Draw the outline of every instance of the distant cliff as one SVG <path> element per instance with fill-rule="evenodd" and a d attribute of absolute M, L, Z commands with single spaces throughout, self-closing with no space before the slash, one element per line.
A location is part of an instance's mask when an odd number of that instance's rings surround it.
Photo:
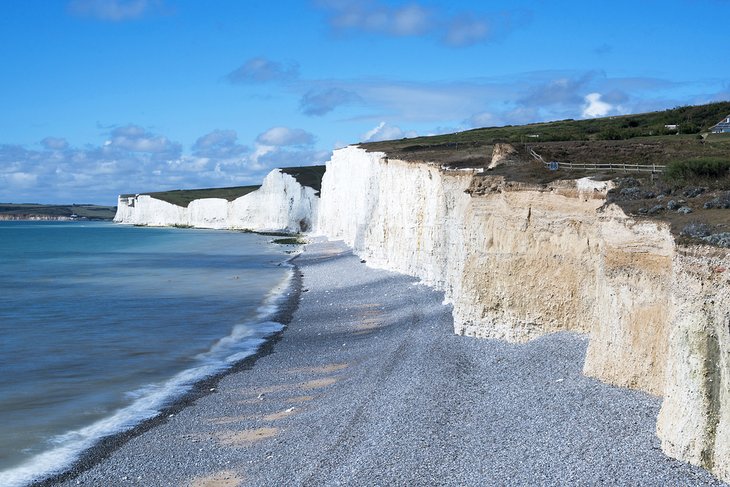
<path fill-rule="evenodd" d="M 311 168 L 302 169 L 293 168 L 289 169 L 275 169 L 268 174 L 259 188 L 248 191 L 242 196 L 233 199 L 205 197 L 186 201 L 187 205 L 170 203 L 153 194 L 123 195 L 119 197 L 118 208 L 114 221 L 118 223 L 155 226 L 186 226 L 200 228 L 227 229 L 244 229 L 257 231 L 272 230 L 292 232 L 306 232 L 311 230 L 317 214 L 319 201 L 318 191 L 323 167 L 319 172 Z M 300 183 L 297 176 L 305 182 L 315 187 Z"/>

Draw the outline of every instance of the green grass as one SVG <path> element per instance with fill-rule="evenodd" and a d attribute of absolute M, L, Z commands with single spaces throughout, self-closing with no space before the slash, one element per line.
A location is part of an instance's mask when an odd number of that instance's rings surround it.
<path fill-rule="evenodd" d="M 197 199 L 212 198 L 219 198 L 231 201 L 257 190 L 261 186 L 243 186 L 239 187 L 234 187 L 203 189 L 177 190 L 159 192 L 141 193 L 163 201 L 182 207 L 187 207 L 193 201 Z M 123 197 L 135 196 L 133 195 L 120 195 Z"/>
<path fill-rule="evenodd" d="M 426 160 L 445 161 L 475 158 L 482 152 L 491 152 L 491 145 L 500 142 L 531 145 L 559 142 L 623 141 L 644 138 L 654 139 L 667 136 L 675 131 L 666 130 L 664 125 L 678 125 L 681 137 L 696 140 L 699 133 L 705 132 L 730 113 L 730 101 L 705 105 L 680 107 L 658 112 L 583 120 L 565 120 L 516 126 L 493 127 L 481 128 L 450 134 L 360 144 L 365 150 L 386 152 L 389 156 L 409 160 Z M 455 153 L 462 153 L 460 158 L 455 157 Z"/>
<path fill-rule="evenodd" d="M 205 189 L 182 189 L 158 192 L 141 193 L 166 202 L 182 207 L 186 207 L 193 201 L 197 199 L 214 198 L 219 198 L 231 201 L 250 193 L 260 188 L 260 184 L 253 186 L 247 186 Z M 312 187 L 318 192 L 321 190 L 321 183 L 322 177 L 325 171 L 325 166 L 308 166 L 306 167 L 293 167 L 280 169 L 282 172 L 291 175 L 302 185 Z M 130 197 L 135 195 L 128 194 L 121 197 Z"/>
<path fill-rule="evenodd" d="M 276 239 L 272 240 L 272 243 L 286 245 L 301 245 L 306 243 L 306 241 L 300 238 L 296 237 L 290 237 L 288 238 L 284 238 Z"/>
<path fill-rule="evenodd" d="M 700 157 L 691 159 L 671 162 L 667 167 L 663 175 L 665 180 L 674 187 L 681 187 L 690 185 L 705 186 L 712 188 L 724 189 L 730 186 L 730 158 L 721 158 Z"/>

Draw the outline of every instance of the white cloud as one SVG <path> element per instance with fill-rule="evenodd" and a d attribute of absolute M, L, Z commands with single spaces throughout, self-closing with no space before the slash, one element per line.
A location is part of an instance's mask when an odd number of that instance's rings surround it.
<path fill-rule="evenodd" d="M 22 188 L 28 188 L 33 186 L 37 183 L 38 175 L 26 172 L 12 172 L 10 173 L 3 174 L 3 178 L 5 179 L 6 183 L 12 186 L 16 186 Z"/>
<path fill-rule="evenodd" d="M 228 81 L 235 84 L 255 83 L 278 82 L 282 82 L 295 80 L 299 74 L 299 66 L 295 63 L 291 63 L 286 65 L 261 57 L 256 57 L 248 60 L 241 66 L 227 75 Z"/>
<path fill-rule="evenodd" d="M 147 132 L 144 128 L 131 124 L 126 126 L 115 128 L 111 133 L 111 139 L 105 142 L 105 147 L 111 150 L 118 149 L 134 152 L 145 152 L 155 154 L 159 154 L 171 158 L 179 157 L 181 153 L 182 148 L 180 144 L 172 141 L 166 137 Z"/>
<path fill-rule="evenodd" d="M 294 129 L 286 127 L 274 127 L 257 136 L 257 142 L 262 145 L 267 146 L 280 146 L 309 145 L 313 144 L 315 139 L 314 135 L 302 129 Z"/>
<path fill-rule="evenodd" d="M 65 138 L 50 137 L 46 137 L 40 142 L 43 147 L 50 150 L 63 150 L 68 148 L 68 143 Z"/>
<path fill-rule="evenodd" d="M 321 116 L 332 111 L 339 106 L 356 102 L 361 99 L 355 92 L 338 87 L 328 87 L 326 88 L 317 88 L 307 91 L 302 97 L 300 101 L 300 108 L 303 113 L 310 116 Z"/>
<path fill-rule="evenodd" d="M 335 29 L 346 30 L 350 29 L 383 33 L 398 36 L 406 36 L 421 35 L 427 32 L 432 26 L 432 14 L 426 9 L 417 4 L 411 4 L 401 7 L 395 7 L 379 5 L 375 2 L 343 1 L 318 2 L 331 12 L 330 23 Z"/>
<path fill-rule="evenodd" d="M 430 36 L 449 46 L 456 47 L 466 46 L 491 40 L 499 33 L 504 33 L 529 21 L 529 16 L 520 12 L 491 14 L 487 15 L 469 11 L 464 11 L 452 14 L 447 11 L 425 6 L 420 2 L 412 1 L 404 5 L 391 5 L 387 2 L 350 0 L 319 0 L 314 3 L 327 14 L 330 26 L 337 32 L 352 32 L 373 33 L 397 37 Z"/>
<path fill-rule="evenodd" d="M 471 45 L 489 37 L 491 32 L 490 24 L 486 19 L 478 18 L 469 14 L 465 14 L 457 17 L 449 22 L 442 39 L 447 44 L 455 47 Z"/>
<path fill-rule="evenodd" d="M 588 118 L 602 117 L 607 115 L 612 112 L 615 108 L 614 106 L 601 100 L 601 93 L 591 93 L 585 96 L 585 105 L 582 114 L 583 117 Z"/>
<path fill-rule="evenodd" d="M 362 142 L 370 142 L 405 138 L 416 137 L 417 133 L 414 131 L 404 131 L 399 127 L 390 125 L 383 121 L 381 122 L 375 127 L 362 135 Z"/>
<path fill-rule="evenodd" d="M 249 151 L 248 147 L 237 143 L 237 135 L 235 131 L 231 130 L 215 130 L 197 139 L 192 148 L 194 155 L 200 157 L 223 158 L 232 158 L 239 157 Z"/>
<path fill-rule="evenodd" d="M 162 0 L 71 0 L 68 4 L 68 8 L 69 12 L 75 15 L 93 18 L 106 21 L 124 21 L 139 18 L 153 11 L 161 9 L 162 4 Z"/>

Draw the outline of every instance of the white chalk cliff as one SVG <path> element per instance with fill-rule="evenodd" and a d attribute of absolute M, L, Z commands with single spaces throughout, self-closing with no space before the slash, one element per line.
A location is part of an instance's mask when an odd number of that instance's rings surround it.
<path fill-rule="evenodd" d="M 150 225 L 185 225 L 208 228 L 305 231 L 314 226 L 314 232 L 345 241 L 370 264 L 412 275 L 439 289 L 453 305 L 455 332 L 470 336 L 522 341 L 563 330 L 590 333 L 584 373 L 615 385 L 636 388 L 665 397 L 656 428 L 666 454 L 705 467 L 725 481 L 730 481 L 730 250 L 703 246 L 678 246 L 665 223 L 631 218 L 615 205 L 605 205 L 610 183 L 585 179 L 538 185 L 510 182 L 501 177 L 466 171 L 447 171 L 435 165 L 404 162 L 351 146 L 334 152 L 324 175 L 320 200 L 313 189 L 299 185 L 294 178 L 277 170 L 268 175 L 260 189 L 231 202 L 217 199 L 194 200 L 186 209 L 143 195 L 120 199 L 116 222 Z M 509 159 L 509 151 L 501 148 L 494 165 Z"/>
<path fill-rule="evenodd" d="M 454 307 L 455 332 L 466 335 L 522 341 L 560 330 L 591 333 L 584 373 L 613 384 L 640 389 L 664 397 L 657 430 L 668 455 L 705 467 L 724 480 L 730 480 L 730 251 L 707 247 L 678 247 L 665 223 L 631 219 L 616 205 L 604 205 L 609 184 L 588 179 L 558 182 L 543 186 L 509 182 L 500 177 L 475 177 L 475 173 L 444 170 L 435 165 L 404 162 L 354 147 L 334 151 L 323 179 L 317 231 L 333 239 L 342 239 L 370 264 L 413 275 L 442 290 Z"/>
<path fill-rule="evenodd" d="M 187 226 L 199 228 L 224 229 L 244 229 L 258 231 L 278 231 L 297 232 L 311 230 L 317 216 L 319 197 L 313 188 L 299 184 L 294 177 L 275 169 L 266 176 L 261 187 L 257 190 L 231 201 L 218 198 L 209 198 L 194 200 L 185 208 L 155 198 L 149 195 L 120 196 L 116 215 L 114 221 L 118 223 L 153 226 Z"/>

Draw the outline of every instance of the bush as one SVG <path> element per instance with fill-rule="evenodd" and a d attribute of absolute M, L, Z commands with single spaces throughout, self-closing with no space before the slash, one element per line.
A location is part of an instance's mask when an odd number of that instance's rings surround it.
<path fill-rule="evenodd" d="M 667 167 L 664 173 L 665 178 L 669 181 L 676 183 L 682 183 L 693 180 L 702 179 L 720 179 L 730 175 L 730 160 L 714 158 L 700 158 L 691 160 L 671 162 Z"/>
<path fill-rule="evenodd" d="M 711 234 L 713 229 L 710 225 L 704 223 L 698 222 L 691 222 L 682 229 L 680 233 L 681 235 L 690 237 L 699 238 L 705 237 Z"/>
<path fill-rule="evenodd" d="M 704 205 L 704 209 L 716 209 L 714 208 L 726 209 L 730 208 L 730 192 L 724 192 L 718 196 L 708 201 Z"/>

